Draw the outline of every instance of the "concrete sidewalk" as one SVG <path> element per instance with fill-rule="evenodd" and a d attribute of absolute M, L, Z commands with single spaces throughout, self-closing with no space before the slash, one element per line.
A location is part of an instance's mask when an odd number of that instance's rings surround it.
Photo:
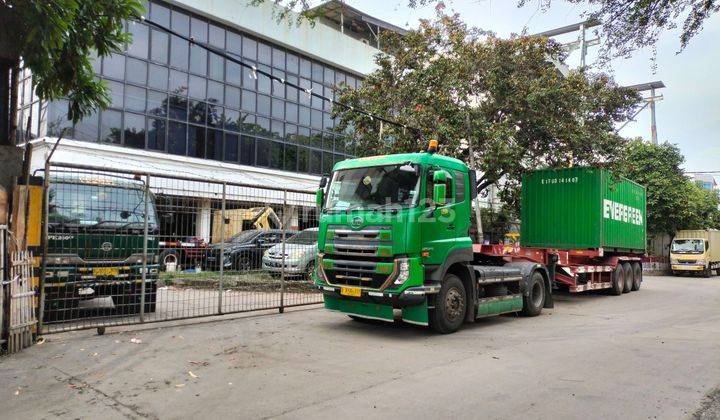
<path fill-rule="evenodd" d="M 363 418 L 385 416 L 405 418 L 683 418 L 700 409 L 704 396 L 720 383 L 720 278 L 648 277 L 640 291 L 616 297 L 600 294 L 556 296 L 556 307 L 535 318 L 504 316 L 485 319 L 451 335 L 435 335 L 420 327 L 363 324 L 324 310 L 299 310 L 288 313 L 172 327 L 155 324 L 157 328 L 95 336 L 93 330 L 49 336 L 47 342 L 0 361 L 0 412 L 3 418 L 260 418 Z"/>

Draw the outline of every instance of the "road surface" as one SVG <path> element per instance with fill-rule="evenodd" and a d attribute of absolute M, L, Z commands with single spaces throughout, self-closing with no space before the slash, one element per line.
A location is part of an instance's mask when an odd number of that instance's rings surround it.
<path fill-rule="evenodd" d="M 504 316 L 485 319 L 451 335 L 435 335 L 420 327 L 390 325 L 371 325 L 355 322 L 340 314 L 314 309 L 182 326 L 154 324 L 141 331 L 114 332 L 111 328 L 104 337 L 85 331 L 47 336 L 46 342 L 0 361 L 0 412 L 6 418 L 302 418 L 525 418 L 686 418 L 717 418 L 720 380 L 720 278 L 648 277 L 640 291 L 615 297 L 601 294 L 556 296 L 556 307 L 535 318 Z"/>

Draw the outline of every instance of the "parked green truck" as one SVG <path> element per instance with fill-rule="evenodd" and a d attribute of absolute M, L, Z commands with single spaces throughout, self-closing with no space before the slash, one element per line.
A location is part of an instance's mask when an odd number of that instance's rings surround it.
<path fill-rule="evenodd" d="M 538 315 L 542 309 L 553 306 L 552 289 L 565 288 L 571 292 L 608 288 L 614 295 L 639 289 L 642 279 L 640 258 L 644 252 L 645 234 L 645 192 L 642 187 L 598 169 L 577 168 L 529 173 L 523 184 L 523 221 L 522 246 L 509 250 L 501 245 L 474 244 L 470 236 L 471 209 L 476 193 L 475 173 L 459 160 L 436 154 L 433 146 L 425 153 L 398 154 L 346 160 L 337 163 L 329 180 L 324 177 L 317 193 L 317 203 L 321 210 L 315 284 L 323 292 L 325 308 L 344 313 L 356 320 L 373 319 L 428 325 L 437 332 L 450 333 L 480 317 L 515 312 L 530 316 Z"/>
<path fill-rule="evenodd" d="M 145 204 L 145 187 L 142 181 L 120 176 L 100 175 L 92 173 L 66 173 L 51 174 L 48 195 L 48 227 L 45 278 L 44 322 L 52 322 L 73 320 L 88 316 L 116 315 L 132 315 L 140 312 L 142 296 L 144 232 L 146 206 L 148 231 L 147 247 L 149 256 L 146 264 L 145 283 L 145 313 L 154 312 L 156 304 L 156 286 L 158 274 L 157 239 L 158 227 L 153 194 L 146 195 L 150 199 Z M 90 299 L 112 298 L 112 305 L 86 305 Z"/>

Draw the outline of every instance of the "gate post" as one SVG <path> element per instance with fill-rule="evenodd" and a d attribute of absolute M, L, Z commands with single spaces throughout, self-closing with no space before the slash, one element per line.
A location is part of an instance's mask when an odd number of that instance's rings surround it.
<path fill-rule="evenodd" d="M 283 191 L 283 212 L 281 228 L 282 230 L 282 243 L 281 250 L 282 254 L 281 265 L 281 282 L 280 299 L 280 303 L 279 312 L 282 313 L 284 312 L 284 303 L 285 281 L 285 267 L 286 235 L 287 213 L 287 191 L 285 188 Z"/>
<path fill-rule="evenodd" d="M 143 254 L 142 263 L 141 280 L 140 313 L 140 322 L 144 324 L 145 320 L 146 282 L 148 271 L 147 263 L 148 241 L 148 224 L 149 202 L 150 198 L 149 189 L 150 177 L 147 173 L 145 177 L 144 200 L 144 214 L 143 237 Z"/>
<path fill-rule="evenodd" d="M 46 272 L 47 264 L 48 239 L 49 201 L 49 185 L 50 165 L 49 158 L 45 161 L 43 181 L 43 197 L 42 220 L 41 243 L 42 250 L 40 275 L 39 284 L 39 300 L 37 311 L 37 335 L 42 335 L 44 323 L 45 289 Z"/>
<path fill-rule="evenodd" d="M 222 187 L 221 217 L 220 226 L 220 270 L 218 286 L 218 313 L 220 316 L 223 312 L 222 307 L 223 303 L 222 294 L 223 296 L 224 276 L 224 265 L 225 229 L 226 194 L 226 182 L 223 182 Z"/>

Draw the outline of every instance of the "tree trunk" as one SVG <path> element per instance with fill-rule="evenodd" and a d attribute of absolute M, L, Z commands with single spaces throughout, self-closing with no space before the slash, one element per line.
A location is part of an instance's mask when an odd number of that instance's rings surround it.
<path fill-rule="evenodd" d="M 10 120 L 9 116 L 10 102 L 10 84 L 12 63 L 6 60 L 0 60 L 0 145 L 5 145 L 9 144 L 8 141 L 10 129 Z"/>
<path fill-rule="evenodd" d="M 8 131 L 7 144 L 14 145 L 17 138 L 17 127 L 18 123 L 17 116 L 18 92 L 18 81 L 20 78 L 20 59 L 16 59 L 12 66 L 10 77 L 8 85 L 10 89 L 10 105 L 8 108 L 8 117 L 10 128 Z"/>

